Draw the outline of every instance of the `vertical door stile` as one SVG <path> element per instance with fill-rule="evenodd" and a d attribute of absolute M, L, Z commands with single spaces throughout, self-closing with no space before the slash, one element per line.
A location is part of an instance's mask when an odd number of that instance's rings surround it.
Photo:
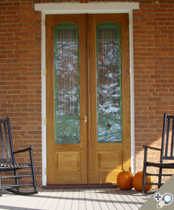
<path fill-rule="evenodd" d="M 122 70 L 123 74 L 122 79 L 122 90 L 123 88 L 122 102 L 124 107 L 123 116 L 123 140 L 124 138 L 123 151 L 124 155 L 123 156 L 123 168 L 127 170 L 127 171 L 131 171 L 131 158 L 130 160 L 131 154 L 131 148 L 130 137 L 131 133 L 130 128 L 131 124 L 130 119 L 130 83 L 129 64 L 129 18 L 127 13 L 122 20 L 122 26 L 121 35 L 122 33 L 121 39 L 122 51 L 121 55 L 122 59 Z"/>
<path fill-rule="evenodd" d="M 88 42 L 89 50 L 88 55 L 89 75 L 89 101 L 90 99 L 89 108 L 89 173 L 89 177 L 90 183 L 95 183 L 95 182 L 97 175 L 97 167 L 98 169 L 97 162 L 97 155 L 96 157 L 97 151 L 97 143 L 96 145 L 97 139 L 97 126 L 96 128 L 97 122 L 97 111 L 96 92 L 96 86 L 97 88 L 96 79 L 96 40 L 95 21 L 95 15 L 89 13 L 88 18 Z"/>
<path fill-rule="evenodd" d="M 51 49 L 55 49 L 54 48 L 53 42 L 54 44 L 53 36 L 53 32 L 52 34 L 53 28 L 53 18 L 54 17 L 50 16 L 46 18 L 46 69 L 49 70 L 49 71 L 46 78 L 46 105 L 47 127 L 46 126 L 47 132 L 46 136 L 47 140 L 47 154 L 50 154 L 48 155 L 47 156 L 47 169 L 49 165 L 49 169 L 53 172 L 54 164 L 52 161 L 54 158 L 54 156 L 52 152 L 53 148 L 53 144 L 50 140 L 55 138 L 53 129 L 54 127 L 54 113 L 53 115 L 54 109 L 54 94 L 53 96 L 54 88 L 53 75 L 49 72 L 51 71 L 52 72 L 54 68 L 53 57 L 54 57 L 53 53 L 55 52 Z M 49 182 L 49 180 L 54 180 L 54 175 L 52 172 L 47 178 L 48 184 Z"/>
<path fill-rule="evenodd" d="M 81 117 L 80 127 L 81 133 L 81 171 L 83 178 L 85 181 L 86 184 L 87 182 L 87 139 L 88 119 L 86 123 L 85 119 L 86 117 L 88 112 L 87 107 L 88 100 L 87 83 L 87 58 L 87 50 L 86 41 L 87 37 L 86 22 L 86 15 L 79 15 L 79 60 L 80 80 L 80 101 Z M 81 17 L 82 19 L 84 21 L 81 21 Z"/>
<path fill-rule="evenodd" d="M 89 69 L 89 43 L 88 45 L 89 41 L 89 31 L 88 26 L 89 18 L 87 14 L 86 17 L 86 25 L 85 23 L 86 31 L 86 51 L 87 49 L 86 56 L 86 61 L 87 77 L 87 184 L 90 185 L 90 172 L 89 174 L 90 170 L 89 171 L 90 167 L 90 151 L 89 153 L 90 149 L 89 147 L 90 143 L 90 134 L 89 136 L 90 130 L 90 114 L 89 116 L 90 110 L 89 112 L 90 108 L 90 96 L 89 98 L 90 92 L 90 86 Z"/>

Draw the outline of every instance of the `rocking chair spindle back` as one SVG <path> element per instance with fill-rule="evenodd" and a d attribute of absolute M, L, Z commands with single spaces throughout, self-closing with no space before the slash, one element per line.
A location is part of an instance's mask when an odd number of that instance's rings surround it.
<path fill-rule="evenodd" d="M 25 149 L 19 150 L 14 152 L 12 138 L 9 118 L 4 119 L 0 119 L 0 197 L 2 194 L 2 189 L 4 189 L 14 193 L 17 194 L 25 195 L 37 193 L 36 187 L 36 183 L 34 166 L 33 155 L 32 151 L 35 147 L 30 147 Z M 28 150 L 29 154 L 29 163 L 16 164 L 15 155 L 19 153 L 27 152 Z M 6 185 L 3 184 L 2 186 L 1 181 L 5 179 L 7 184 L 8 180 L 10 184 Z M 11 184 L 11 179 L 13 179 L 15 184 Z M 33 190 L 28 189 L 27 190 L 25 189 L 31 186 Z M 12 171 L 13 175 L 9 175 L 9 171 Z M 19 175 L 18 173 L 19 169 L 21 171 Z M 1 176 L 1 172 L 3 172 L 3 176 Z M 32 183 L 27 183 L 30 181 Z M 8 174 L 5 173 L 8 171 Z M 27 178 L 26 182 L 25 178 Z M 26 171 L 31 170 L 28 172 Z M 23 189 L 24 187 L 25 191 Z"/>
<path fill-rule="evenodd" d="M 150 175 L 153 176 L 158 176 L 158 181 L 157 183 L 153 183 L 153 185 L 157 185 L 159 189 L 164 183 L 162 183 L 162 177 L 165 176 L 171 176 L 174 174 L 163 173 L 163 169 L 174 169 L 174 155 L 173 151 L 174 147 L 174 115 L 167 115 L 165 112 L 164 116 L 163 125 L 162 137 L 161 148 L 157 148 L 149 146 L 144 145 L 144 158 L 143 177 L 143 184 L 142 182 L 143 188 L 143 193 L 145 193 L 145 185 L 152 185 L 152 183 L 150 183 L 146 182 L 146 176 Z M 160 152 L 160 158 L 159 162 L 153 162 L 149 160 L 148 159 L 148 151 L 151 150 L 155 150 Z M 152 174 L 146 173 L 147 169 L 147 167 L 155 167 L 159 169 L 159 173 L 155 174 Z M 168 163 L 164 162 L 164 160 L 169 160 L 166 162 Z M 171 160 L 170 164 L 168 161 Z"/>

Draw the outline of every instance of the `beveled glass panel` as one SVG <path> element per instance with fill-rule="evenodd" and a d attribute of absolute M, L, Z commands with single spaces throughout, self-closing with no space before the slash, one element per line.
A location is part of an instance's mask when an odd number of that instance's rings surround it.
<path fill-rule="evenodd" d="M 121 39 L 120 26 L 114 23 L 110 22 L 106 22 L 98 25 L 96 29 L 97 31 L 97 91 L 97 115 L 98 139 L 98 143 L 103 143 L 122 142 L 122 102 L 121 79 L 121 42 L 120 44 Z"/>
<path fill-rule="evenodd" d="M 55 143 L 67 144 L 76 143 L 80 143 L 80 111 L 79 90 L 79 67 L 78 69 L 79 64 L 78 51 L 79 47 L 78 34 L 78 28 L 75 24 L 67 23 L 62 23 L 54 27 L 54 77 L 55 87 L 54 91 L 55 103 Z"/>

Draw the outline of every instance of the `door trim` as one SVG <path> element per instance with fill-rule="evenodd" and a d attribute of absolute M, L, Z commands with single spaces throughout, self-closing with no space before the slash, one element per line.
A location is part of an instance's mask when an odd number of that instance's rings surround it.
<path fill-rule="evenodd" d="M 135 169 L 135 133 L 134 110 L 134 68 L 133 45 L 133 9 L 139 9 L 139 3 L 131 3 L 89 3 L 87 4 L 73 3 L 53 4 L 55 3 L 45 4 L 35 4 L 35 11 L 41 11 L 41 70 L 42 92 L 42 184 L 43 186 L 47 185 L 47 179 L 46 170 L 47 166 L 46 157 L 47 157 L 46 152 L 46 77 L 45 73 L 46 63 L 46 54 L 45 47 L 46 43 L 45 24 L 45 14 L 58 14 L 81 13 L 109 13 L 128 13 L 130 21 L 129 28 L 129 42 L 130 64 L 131 71 L 130 78 L 130 101 L 131 111 L 130 109 L 131 117 L 131 170 L 134 175 Z M 97 8 L 98 9 L 94 10 L 94 4 L 97 4 Z M 112 10 L 116 7 L 117 9 Z M 61 9 L 64 8 L 64 10 Z"/>
<path fill-rule="evenodd" d="M 71 3 L 64 3 L 60 4 L 56 3 L 47 3 L 35 4 L 35 11 L 41 11 L 46 13 L 47 14 L 83 14 L 88 13 L 88 14 L 107 13 L 127 13 L 132 10 L 137 9 L 139 9 L 139 3 L 131 2 L 115 2 L 89 3 L 84 4 L 82 3 L 73 2 Z"/>

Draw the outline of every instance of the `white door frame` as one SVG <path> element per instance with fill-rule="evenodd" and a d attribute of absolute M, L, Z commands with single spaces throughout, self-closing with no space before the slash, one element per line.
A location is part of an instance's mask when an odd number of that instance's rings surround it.
<path fill-rule="evenodd" d="M 106 3 L 47 3 L 35 4 L 35 11 L 41 11 L 42 18 L 41 23 L 41 67 L 42 89 L 42 184 L 43 186 L 47 185 L 47 181 L 46 168 L 47 168 L 46 155 L 47 150 L 46 149 L 46 96 L 46 77 L 45 73 L 46 69 L 46 52 L 45 47 L 46 43 L 45 26 L 45 15 L 50 14 L 88 14 L 109 13 L 128 13 L 130 22 L 129 27 L 129 36 L 130 70 L 131 70 L 130 77 L 130 94 L 131 116 L 131 170 L 134 175 L 135 171 L 135 134 L 134 111 L 134 73 L 133 42 L 133 16 L 132 11 L 135 9 L 139 9 L 139 3 L 130 2 L 130 3 L 123 2 L 123 3 L 114 2 L 110 3 Z"/>

